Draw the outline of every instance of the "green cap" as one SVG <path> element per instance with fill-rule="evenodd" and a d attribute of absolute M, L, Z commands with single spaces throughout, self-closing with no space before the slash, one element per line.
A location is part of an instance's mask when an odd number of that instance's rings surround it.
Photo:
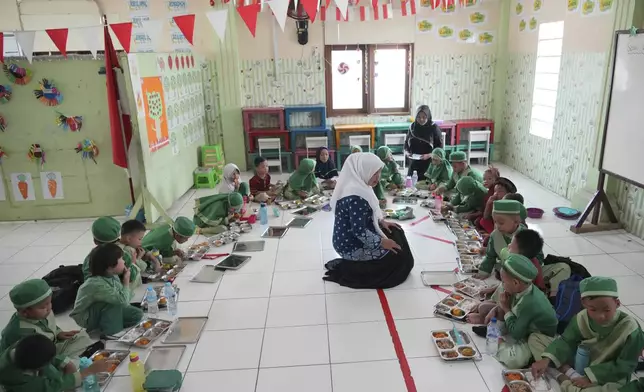
<path fill-rule="evenodd" d="M 450 162 L 454 163 L 455 162 L 464 162 L 467 160 L 466 153 L 462 151 L 456 151 L 451 153 L 449 158 Z"/>
<path fill-rule="evenodd" d="M 103 243 L 110 243 L 114 242 L 119 239 L 120 235 L 121 228 L 121 224 L 117 220 L 112 217 L 104 216 L 106 217 L 101 217 L 94 221 L 91 229 L 93 237 L 96 241 Z"/>
<path fill-rule="evenodd" d="M 32 279 L 23 282 L 15 286 L 10 292 L 10 299 L 16 309 L 20 310 L 28 308 L 41 302 L 52 295 L 52 291 L 47 282 L 42 279 Z"/>
<path fill-rule="evenodd" d="M 513 200 L 508 200 L 504 199 L 502 200 L 498 200 L 493 202 L 493 214 L 517 215 L 521 215 L 522 204 L 520 202 Z"/>
<path fill-rule="evenodd" d="M 175 221 L 173 226 L 173 230 L 178 234 L 184 237 L 191 237 L 195 232 L 195 225 L 191 219 L 184 217 L 178 217 Z"/>
<path fill-rule="evenodd" d="M 242 206 L 244 202 L 243 197 L 240 193 L 236 192 L 231 192 L 228 197 L 228 202 L 231 207 L 235 207 Z"/>
<path fill-rule="evenodd" d="M 595 276 L 584 279 L 580 283 L 580 288 L 581 298 L 590 297 L 611 297 L 618 298 L 618 293 L 617 284 L 615 280 L 610 278 L 604 277 Z"/>
<path fill-rule="evenodd" d="M 376 154 L 380 159 L 384 161 L 388 156 L 392 153 L 390 148 L 387 146 L 381 146 L 376 150 Z"/>
<path fill-rule="evenodd" d="M 474 193 L 477 187 L 477 182 L 473 177 L 465 176 L 458 180 L 457 185 L 456 183 L 456 188 L 458 192 L 465 196 L 469 196 Z"/>
<path fill-rule="evenodd" d="M 360 148 L 362 147 L 358 145 L 354 145 L 352 146 L 351 147 L 351 153 L 359 152 L 363 152 L 362 148 Z"/>
<path fill-rule="evenodd" d="M 537 277 L 538 271 L 535 265 L 526 257 L 522 255 L 516 254 L 510 254 L 507 258 L 503 264 L 503 269 L 511 275 L 516 278 L 526 283 L 530 283 Z"/>

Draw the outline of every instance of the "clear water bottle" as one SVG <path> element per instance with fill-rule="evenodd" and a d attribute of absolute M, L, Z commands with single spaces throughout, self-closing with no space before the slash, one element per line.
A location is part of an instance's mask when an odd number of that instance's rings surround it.
<path fill-rule="evenodd" d="M 164 288 L 164 296 L 166 297 L 168 314 L 173 317 L 177 315 L 178 310 L 178 306 L 176 293 L 171 283 L 167 281 Z"/>
<path fill-rule="evenodd" d="M 496 318 L 492 318 L 487 328 L 486 343 L 486 348 L 487 354 L 491 356 L 495 356 L 498 352 L 500 333 Z"/>
<path fill-rule="evenodd" d="M 414 188 L 415 188 L 418 181 L 418 174 L 416 170 L 413 171 L 412 180 L 412 184 Z"/>
<path fill-rule="evenodd" d="M 147 311 L 149 314 L 156 315 L 159 311 L 157 294 L 152 286 L 148 286 L 145 297 L 146 299 L 147 307 Z"/>
<path fill-rule="evenodd" d="M 585 369 L 589 366 L 590 362 L 590 351 L 585 345 L 579 345 L 575 356 L 574 367 L 575 371 L 581 375 L 581 376 L 585 376 Z"/>
<path fill-rule="evenodd" d="M 98 382 L 97 378 L 95 374 L 90 374 L 85 377 L 82 381 L 82 392 L 100 392 L 100 386 Z M 86 369 L 92 365 L 93 361 L 83 356 L 80 360 L 80 369 L 82 370 Z"/>
<path fill-rule="evenodd" d="M 260 224 L 263 225 L 267 225 L 268 223 L 268 211 L 265 203 L 263 201 L 260 205 L 259 214 L 260 220 Z"/>

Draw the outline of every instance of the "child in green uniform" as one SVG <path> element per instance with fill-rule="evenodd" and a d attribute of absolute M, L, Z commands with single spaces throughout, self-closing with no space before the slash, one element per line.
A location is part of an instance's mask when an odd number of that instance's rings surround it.
<path fill-rule="evenodd" d="M 461 151 L 456 151 L 451 153 L 449 158 L 453 171 L 450 179 L 445 186 L 442 185 L 436 188 L 436 193 L 441 194 L 445 194 L 451 197 L 450 193 L 457 193 L 456 186 L 459 180 L 464 177 L 471 177 L 478 182 L 483 183 L 483 178 L 480 172 L 471 168 L 467 162 L 467 158 L 465 152 Z"/>
<path fill-rule="evenodd" d="M 158 250 L 163 259 L 163 263 L 177 264 L 181 263 L 185 255 L 183 251 L 177 248 L 177 244 L 184 244 L 195 232 L 195 224 L 189 219 L 185 217 L 178 217 L 172 226 L 164 224 L 152 230 L 145 235 L 142 241 L 142 246 L 145 250 L 150 251 L 154 249 Z M 228 197 L 228 195 L 213 195 L 221 197 Z"/>
<path fill-rule="evenodd" d="M 610 278 L 600 277 L 589 277 L 580 282 L 580 292 L 584 309 L 575 316 L 560 337 L 554 338 L 537 333 L 530 336 L 529 344 L 536 361 L 532 366 L 532 371 L 535 376 L 542 376 L 546 371 L 560 382 L 562 392 L 616 392 L 629 381 L 638 364 L 638 359 L 644 347 L 644 334 L 635 318 L 618 309 L 620 305 L 616 281 Z M 589 353 L 589 362 L 584 371 L 585 375 L 580 375 L 571 367 L 579 346 L 585 347 Z M 548 369 L 551 364 L 558 370 Z"/>
<path fill-rule="evenodd" d="M 358 153 L 363 152 L 362 147 L 358 145 L 354 145 L 350 147 L 350 151 L 353 155 L 353 153 Z"/>
<path fill-rule="evenodd" d="M 446 187 L 452 176 L 452 166 L 445 158 L 445 151 L 441 148 L 434 148 L 432 151 L 432 161 L 425 174 L 425 180 L 417 182 L 416 188 L 433 191 L 440 187 Z"/>
<path fill-rule="evenodd" d="M 136 257 L 136 261 L 132 264 L 138 268 L 139 272 L 144 272 L 149 268 L 157 272 L 161 272 L 161 266 L 159 261 L 150 251 L 146 251 L 142 246 L 142 241 L 146 232 L 145 224 L 137 220 L 129 220 L 124 223 L 121 228 L 120 242 L 123 246 L 124 253 L 128 253 Z"/>
<path fill-rule="evenodd" d="M 379 183 L 374 187 L 374 191 L 381 204 L 386 200 L 385 195 L 385 189 L 395 189 L 403 186 L 403 179 L 399 172 L 398 164 L 394 161 L 392 153 L 389 147 L 385 146 L 382 146 L 377 149 L 376 154 L 384 164 L 381 173 Z"/>
<path fill-rule="evenodd" d="M 76 300 L 70 316 L 80 326 L 91 332 L 97 332 L 103 335 L 112 335 L 137 324 L 143 318 L 143 313 L 140 309 L 130 305 L 132 295 L 129 289 L 130 281 L 130 270 L 126 268 L 123 258 L 123 250 L 115 244 L 105 244 L 95 248 L 90 255 L 90 270 L 91 276 L 79 288 Z M 122 282 L 118 276 L 123 275 Z"/>
<path fill-rule="evenodd" d="M 0 386 L 7 392 L 58 392 L 74 390 L 81 386 L 82 380 L 89 375 L 106 372 L 111 364 L 106 360 L 96 361 L 86 369 L 80 370 L 67 368 L 57 355 L 56 345 L 46 337 L 39 334 L 26 336 L 2 352 L 0 356 Z"/>
<path fill-rule="evenodd" d="M 297 170 L 291 174 L 284 191 L 284 198 L 291 200 L 305 199 L 316 194 L 320 194 L 321 191 L 315 175 L 315 169 L 316 161 L 312 159 L 302 159 Z"/>
<path fill-rule="evenodd" d="M 478 211 L 482 209 L 483 200 L 487 194 L 487 190 L 482 184 L 471 177 L 462 177 L 458 182 L 456 188 L 457 192 L 451 200 L 443 208 L 443 213 L 447 211 L 453 211 L 459 214 L 467 214 Z"/>
<path fill-rule="evenodd" d="M 219 194 L 203 197 L 196 200 L 194 209 L 195 213 L 193 220 L 196 225 L 200 228 L 199 232 L 202 234 L 217 234 L 227 230 L 226 226 L 232 219 L 234 214 L 239 214 L 244 204 L 243 197 L 237 192 L 226 194 Z"/>
<path fill-rule="evenodd" d="M 237 192 L 246 197 L 251 197 L 249 184 L 245 182 L 241 182 L 240 177 L 240 171 L 237 165 L 230 163 L 225 166 L 223 170 L 222 181 L 218 189 L 218 193 L 222 194 L 234 192 Z"/>
<path fill-rule="evenodd" d="M 39 334 L 45 336 L 55 344 L 58 355 L 64 360 L 78 362 L 78 358 L 93 342 L 85 331 L 63 331 L 57 325 L 55 316 L 52 310 L 52 292 L 47 282 L 41 279 L 31 279 L 18 284 L 10 291 L 9 296 L 16 310 L 2 332 L 2 338 L 0 344 L 0 351 L 4 351 L 24 337 L 35 334 Z"/>

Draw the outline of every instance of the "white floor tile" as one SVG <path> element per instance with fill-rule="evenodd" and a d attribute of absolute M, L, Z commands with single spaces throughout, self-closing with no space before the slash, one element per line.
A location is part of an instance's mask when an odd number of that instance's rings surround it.
<path fill-rule="evenodd" d="M 624 234 L 620 235 L 610 234 L 605 235 L 599 235 L 586 237 L 588 241 L 602 250 L 607 253 L 617 253 L 640 252 L 644 252 L 644 245 L 643 245 Z"/>
<path fill-rule="evenodd" d="M 178 305 L 178 315 L 181 317 L 207 317 L 213 301 L 181 301 Z"/>
<path fill-rule="evenodd" d="M 455 380 L 458 380 L 458 390 L 473 392 L 488 392 L 488 388 L 482 378 L 478 370 L 473 362 L 452 363 L 446 362 L 436 356 L 429 358 L 418 358 L 410 359 L 409 363 L 416 386 L 419 391 L 447 391 L 455 389 Z"/>
<path fill-rule="evenodd" d="M 611 257 L 615 259 L 622 264 L 635 272 L 639 274 L 644 274 L 644 252 L 638 252 L 634 253 L 627 253 L 611 254 Z"/>
<path fill-rule="evenodd" d="M 535 220 L 531 220 L 535 223 L 528 223 L 528 227 L 538 232 L 545 239 L 559 238 L 566 237 L 576 237 L 577 235 L 569 230 L 569 225 L 556 222 L 538 222 Z"/>
<path fill-rule="evenodd" d="M 214 300 L 209 315 L 209 319 L 206 325 L 206 330 L 224 330 L 243 329 L 264 328 L 266 321 L 266 317 L 268 306 L 268 298 L 251 298 L 247 299 Z"/>
<path fill-rule="evenodd" d="M 257 377 L 257 369 L 249 369 L 247 370 L 211 371 L 205 372 L 188 372 L 184 378 L 181 390 L 183 392 L 200 392 L 214 390 L 241 392 L 255 392 L 255 388 Z M 128 390 L 124 388 L 119 391 Z"/>
<path fill-rule="evenodd" d="M 268 309 L 268 316 L 266 322 L 266 327 L 282 327 L 326 324 L 327 319 L 325 311 L 325 295 L 308 295 L 306 296 L 297 296 L 271 297 Z"/>
<path fill-rule="evenodd" d="M 633 314 L 641 320 L 644 320 L 644 305 L 630 305 L 628 306 L 622 306 L 620 309 L 624 311 L 629 312 Z"/>
<path fill-rule="evenodd" d="M 37 264 L 10 264 L 2 263 L 0 266 L 0 285 L 9 285 L 13 286 L 19 283 L 28 278 L 38 270 L 42 266 Z M 39 278 L 42 276 L 36 276 Z"/>
<path fill-rule="evenodd" d="M 407 290 L 386 290 L 386 296 L 394 319 L 425 318 L 433 317 L 434 306 L 441 298 L 433 288 L 425 287 L 421 289 Z"/>
<path fill-rule="evenodd" d="M 220 283 L 196 283 L 190 282 L 187 278 L 180 276 L 174 281 L 180 289 L 179 297 L 178 298 L 180 303 L 186 301 L 212 301 L 216 294 Z"/>
<path fill-rule="evenodd" d="M 331 371 L 329 365 L 319 365 L 317 366 L 306 366 L 275 368 L 268 368 L 260 369 L 255 392 L 300 392 L 304 391 L 311 392 L 332 392 L 331 379 Z"/>
<path fill-rule="evenodd" d="M 18 247 L 22 248 L 33 243 L 34 242 L 45 234 L 45 232 L 37 232 L 17 233 L 14 231 L 5 235 L 0 238 L 0 248 L 7 247 Z"/>
<path fill-rule="evenodd" d="M 0 263 L 4 262 L 9 259 L 14 255 L 19 252 L 24 248 L 22 247 L 0 246 Z"/>
<path fill-rule="evenodd" d="M 579 256 L 574 256 L 574 261 L 586 267 L 591 275 L 596 276 L 614 277 L 619 276 L 626 276 L 635 275 L 636 273 L 622 264 L 610 255 L 605 254 L 601 255 Z M 644 256 L 643 252 L 642 256 Z"/>
<path fill-rule="evenodd" d="M 68 246 L 55 256 L 54 260 L 62 262 L 65 261 L 73 261 L 77 262 L 82 263 L 92 250 L 94 246 L 92 245 L 71 245 Z"/>
<path fill-rule="evenodd" d="M 561 238 L 545 239 L 546 243 L 557 253 L 562 256 L 568 256 L 570 257 L 575 256 L 592 255 L 603 254 L 604 252 L 596 246 L 591 243 L 584 237 L 574 237 L 572 238 Z"/>
<path fill-rule="evenodd" d="M 254 369 L 258 368 L 262 342 L 263 330 L 251 330 L 215 331 L 204 331 L 201 336 L 189 366 L 188 371 L 226 370 L 245 369 Z"/>
<path fill-rule="evenodd" d="M 447 320 L 439 318 L 425 318 L 419 319 L 400 320 L 396 321 L 396 327 L 407 358 L 424 357 L 439 356 L 433 342 L 430 332 L 434 330 L 449 329 L 453 328 L 453 324 Z M 470 328 L 466 326 L 460 329 L 466 330 Z"/>
<path fill-rule="evenodd" d="M 113 377 L 107 386 L 104 391 L 107 392 L 120 392 L 130 390 L 132 389 L 131 381 L 129 376 L 121 376 L 117 377 Z"/>
<path fill-rule="evenodd" d="M 298 271 L 315 270 L 320 271 L 323 269 L 321 251 L 315 249 L 307 250 L 290 250 L 292 249 L 283 250 L 282 245 L 280 245 L 280 250 L 277 254 L 277 259 L 275 267 L 275 272 L 294 271 Z"/>
<path fill-rule="evenodd" d="M 370 322 L 366 323 L 334 324 L 328 325 L 329 333 L 329 341 L 331 356 L 331 363 L 340 363 L 364 361 L 373 361 L 391 359 L 396 358 L 389 331 L 385 322 Z"/>
<path fill-rule="evenodd" d="M 273 280 L 273 284 L 271 292 L 271 296 L 309 295 L 318 294 L 324 294 L 324 285 L 322 279 L 323 275 L 322 271 L 295 271 L 293 272 L 275 272 Z"/>
<path fill-rule="evenodd" d="M 622 304 L 627 305 L 637 305 L 644 304 L 644 292 L 641 287 L 644 287 L 644 278 L 637 275 L 635 276 L 623 276 L 613 278 L 616 280 L 619 292 L 619 297 Z"/>
<path fill-rule="evenodd" d="M 320 326 L 286 327 L 278 328 L 267 328 L 265 331 L 261 355 L 260 367 L 274 367 L 295 366 L 329 364 L 329 351 L 327 335 L 327 326 L 322 325 Z"/>
<path fill-rule="evenodd" d="M 332 372 L 333 388 L 333 392 L 407 392 L 398 361 L 392 360 L 386 361 L 366 362 L 339 364 L 333 364 L 331 368 Z"/>
<path fill-rule="evenodd" d="M 219 289 L 215 298 L 218 299 L 255 298 L 268 297 L 270 292 L 272 276 L 271 274 L 230 274 L 226 273 L 221 281 Z"/>
<path fill-rule="evenodd" d="M 327 294 L 326 298 L 328 323 L 344 323 L 374 321 L 384 321 L 384 315 L 378 295 L 374 290 L 365 292 L 338 294 Z"/>
<path fill-rule="evenodd" d="M 85 231 L 60 231 L 56 230 L 48 232 L 34 242 L 33 245 L 38 246 L 66 246 L 71 244 L 83 235 Z"/>
<path fill-rule="evenodd" d="M 65 221 L 55 228 L 59 231 L 76 230 L 87 230 L 91 229 L 94 219 L 89 219 L 85 220 L 71 220 Z"/>
<path fill-rule="evenodd" d="M 25 248 L 4 262 L 4 264 L 39 264 L 41 265 L 46 263 L 60 253 L 66 246 L 34 246 L 32 245 Z"/>
<path fill-rule="evenodd" d="M 500 377 L 501 372 L 505 367 L 501 364 L 494 358 L 484 354 L 482 360 L 475 363 L 477 368 L 478 368 L 479 372 L 487 386 L 490 392 L 503 391 L 504 383 L 502 377 Z"/>

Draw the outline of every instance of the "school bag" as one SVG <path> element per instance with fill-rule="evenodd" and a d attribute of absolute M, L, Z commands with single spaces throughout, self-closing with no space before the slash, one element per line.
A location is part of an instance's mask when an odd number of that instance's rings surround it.
<path fill-rule="evenodd" d="M 572 275 L 569 279 L 562 281 L 559 285 L 555 303 L 555 309 L 558 321 L 557 332 L 561 335 L 569 323 L 582 309 L 581 297 L 580 292 L 579 285 L 583 278 L 578 275 Z"/>
<path fill-rule="evenodd" d="M 72 308 L 75 302 L 78 290 L 84 281 L 82 269 L 82 265 L 65 266 L 63 264 L 42 278 L 46 281 L 52 290 L 52 309 L 55 315 L 66 311 Z"/>

